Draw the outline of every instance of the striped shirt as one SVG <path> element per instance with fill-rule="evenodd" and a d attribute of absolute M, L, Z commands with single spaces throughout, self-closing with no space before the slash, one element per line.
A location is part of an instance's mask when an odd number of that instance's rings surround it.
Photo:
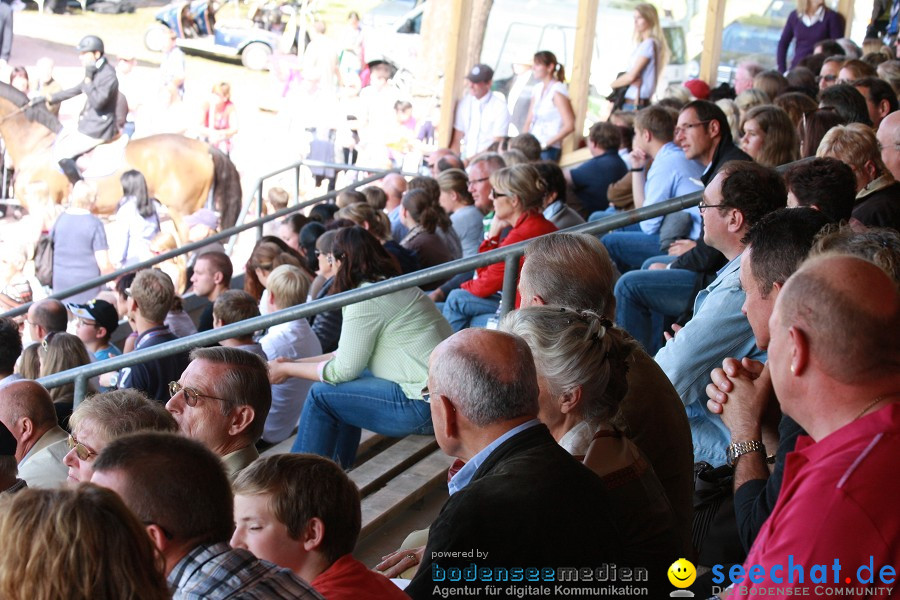
<path fill-rule="evenodd" d="M 178 562 L 167 578 L 169 586 L 173 593 L 173 600 L 233 600 L 312 599 L 323 600 L 321 596 L 312 587 L 289 570 L 255 558 L 250 552 L 242 549 L 233 549 L 225 542 L 198 546 Z"/>

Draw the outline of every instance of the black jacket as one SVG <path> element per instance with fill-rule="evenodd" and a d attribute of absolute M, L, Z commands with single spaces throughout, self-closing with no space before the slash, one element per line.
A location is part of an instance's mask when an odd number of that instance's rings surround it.
<path fill-rule="evenodd" d="M 54 104 L 84 93 L 86 97 L 85 105 L 79 117 L 78 131 L 95 139 L 109 140 L 113 138 L 118 131 L 116 124 L 116 109 L 118 98 L 118 83 L 116 74 L 114 69 L 105 57 L 101 57 L 98 69 L 94 73 L 87 72 L 85 78 L 79 85 L 53 94 L 48 100 Z"/>
<path fill-rule="evenodd" d="M 751 157 L 734 144 L 732 140 L 723 140 L 718 145 L 712 159 L 710 166 L 701 177 L 701 181 L 705 187 L 715 176 L 724 164 L 732 160 L 747 161 L 752 161 Z"/>
<path fill-rule="evenodd" d="M 433 598 L 436 588 L 467 586 L 481 588 L 487 585 L 549 586 L 550 592 L 539 596 L 550 597 L 556 585 L 579 588 L 611 584 L 594 582 L 560 583 L 558 576 L 559 567 L 587 567 L 594 571 L 606 564 L 621 567 L 647 567 L 652 597 L 662 597 L 659 592 L 672 586 L 660 587 L 667 568 L 677 557 L 659 556 L 651 550 L 631 548 L 613 514 L 613 506 L 599 478 L 557 444 L 544 425 L 536 425 L 517 434 L 497 447 L 480 466 L 467 486 L 450 497 L 431 527 L 422 562 L 406 591 L 414 599 Z M 449 568 L 470 569 L 474 563 L 480 571 L 485 567 L 506 569 L 535 567 L 555 577 L 553 581 L 505 583 L 478 581 L 453 582 L 439 576 Z M 483 555 L 450 557 L 437 553 L 450 552 L 469 552 L 476 549 Z M 616 586 L 637 585 L 648 587 L 647 583 L 625 583 L 620 578 Z M 576 593 L 570 597 L 590 597 Z"/>

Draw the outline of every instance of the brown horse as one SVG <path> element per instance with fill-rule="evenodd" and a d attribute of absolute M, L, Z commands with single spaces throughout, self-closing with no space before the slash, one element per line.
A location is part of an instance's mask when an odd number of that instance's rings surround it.
<path fill-rule="evenodd" d="M 183 240 L 187 239 L 181 218 L 203 207 L 212 188 L 216 208 L 220 211 L 222 229 L 234 225 L 241 207 L 241 185 L 237 169 L 225 154 L 205 143 L 179 135 L 161 134 L 129 142 L 125 148 L 125 163 L 115 173 L 89 180 L 97 190 L 96 213 L 113 214 L 123 193 L 119 180 L 125 169 L 136 169 L 145 176 L 150 194 L 167 207 Z M 26 187 L 33 182 L 44 182 L 49 186 L 51 202 L 61 203 L 68 194 L 70 183 L 51 158 L 51 147 L 62 127 L 58 119 L 42 105 L 28 106 L 28 98 L 13 87 L 0 82 L 0 132 L 15 169 L 14 190 L 16 198 L 24 204 Z"/>

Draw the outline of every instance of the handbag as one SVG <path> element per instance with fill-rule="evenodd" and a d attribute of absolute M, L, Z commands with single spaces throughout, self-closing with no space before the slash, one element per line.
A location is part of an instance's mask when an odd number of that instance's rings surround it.
<path fill-rule="evenodd" d="M 48 286 L 52 286 L 53 272 L 54 244 L 52 232 L 50 233 L 41 234 L 35 246 L 34 259 L 35 277 L 41 285 Z"/>

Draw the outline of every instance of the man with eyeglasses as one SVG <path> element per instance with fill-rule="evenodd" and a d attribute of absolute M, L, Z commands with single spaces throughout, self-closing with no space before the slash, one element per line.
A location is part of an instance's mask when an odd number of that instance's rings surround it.
<path fill-rule="evenodd" d="M 182 434 L 201 443 L 221 458 L 229 477 L 233 480 L 240 471 L 259 456 L 254 443 L 261 439 L 272 401 L 272 391 L 267 372 L 267 364 L 258 356 L 240 349 L 225 347 L 194 349 L 190 356 L 191 362 L 177 381 L 173 380 L 168 386 L 170 398 L 166 407 L 175 419 Z"/>
<path fill-rule="evenodd" d="M 35 381 L 23 380 L 9 384 L 0 390 L 0 421 L 9 429 L 16 441 L 15 457 L 19 465 L 19 476 L 32 487 L 45 488 L 56 488 L 65 483 L 67 476 L 67 469 L 62 460 L 68 450 L 66 445 L 67 433 L 59 427 L 53 403 L 46 389 Z"/>
<path fill-rule="evenodd" d="M 887 168 L 896 180 L 900 181 L 900 112 L 893 112 L 884 118 L 878 128 L 876 135 L 880 149 L 881 158 Z"/>
<path fill-rule="evenodd" d="M 31 342 L 40 343 L 48 333 L 66 331 L 68 318 L 66 309 L 61 301 L 54 299 L 45 299 L 34 303 L 29 308 L 26 315 L 26 321 Z"/>
<path fill-rule="evenodd" d="M 105 360 L 122 354 L 121 350 L 114 345 L 110 343 L 110 337 L 118 327 L 119 317 L 116 308 L 111 304 L 103 300 L 96 299 L 84 304 L 70 304 L 66 306 L 78 320 L 76 334 L 83 343 L 95 361 Z M 110 391 L 114 387 L 102 387 L 101 392 Z"/>
<path fill-rule="evenodd" d="M 708 245 L 722 253 L 728 261 L 711 284 L 697 295 L 692 319 L 675 333 L 655 356 L 657 362 L 669 378 L 685 405 L 693 437 L 695 462 L 705 461 L 715 467 L 725 463 L 725 450 L 730 442 L 730 433 L 718 415 L 714 415 L 706 409 L 706 389 L 710 372 L 728 357 L 748 358 L 765 361 L 765 352 L 759 349 L 747 318 L 741 311 L 746 298 L 740 282 L 740 258 L 745 246 L 743 240 L 750 228 L 765 215 L 786 205 L 787 191 L 781 176 L 772 169 L 744 161 L 733 161 L 725 164 L 705 190 L 700 208 L 704 223 L 704 239 Z"/>
<path fill-rule="evenodd" d="M 839 73 L 846 59 L 846 56 L 831 56 L 824 61 L 817 79 L 820 91 L 837 84 Z"/>

